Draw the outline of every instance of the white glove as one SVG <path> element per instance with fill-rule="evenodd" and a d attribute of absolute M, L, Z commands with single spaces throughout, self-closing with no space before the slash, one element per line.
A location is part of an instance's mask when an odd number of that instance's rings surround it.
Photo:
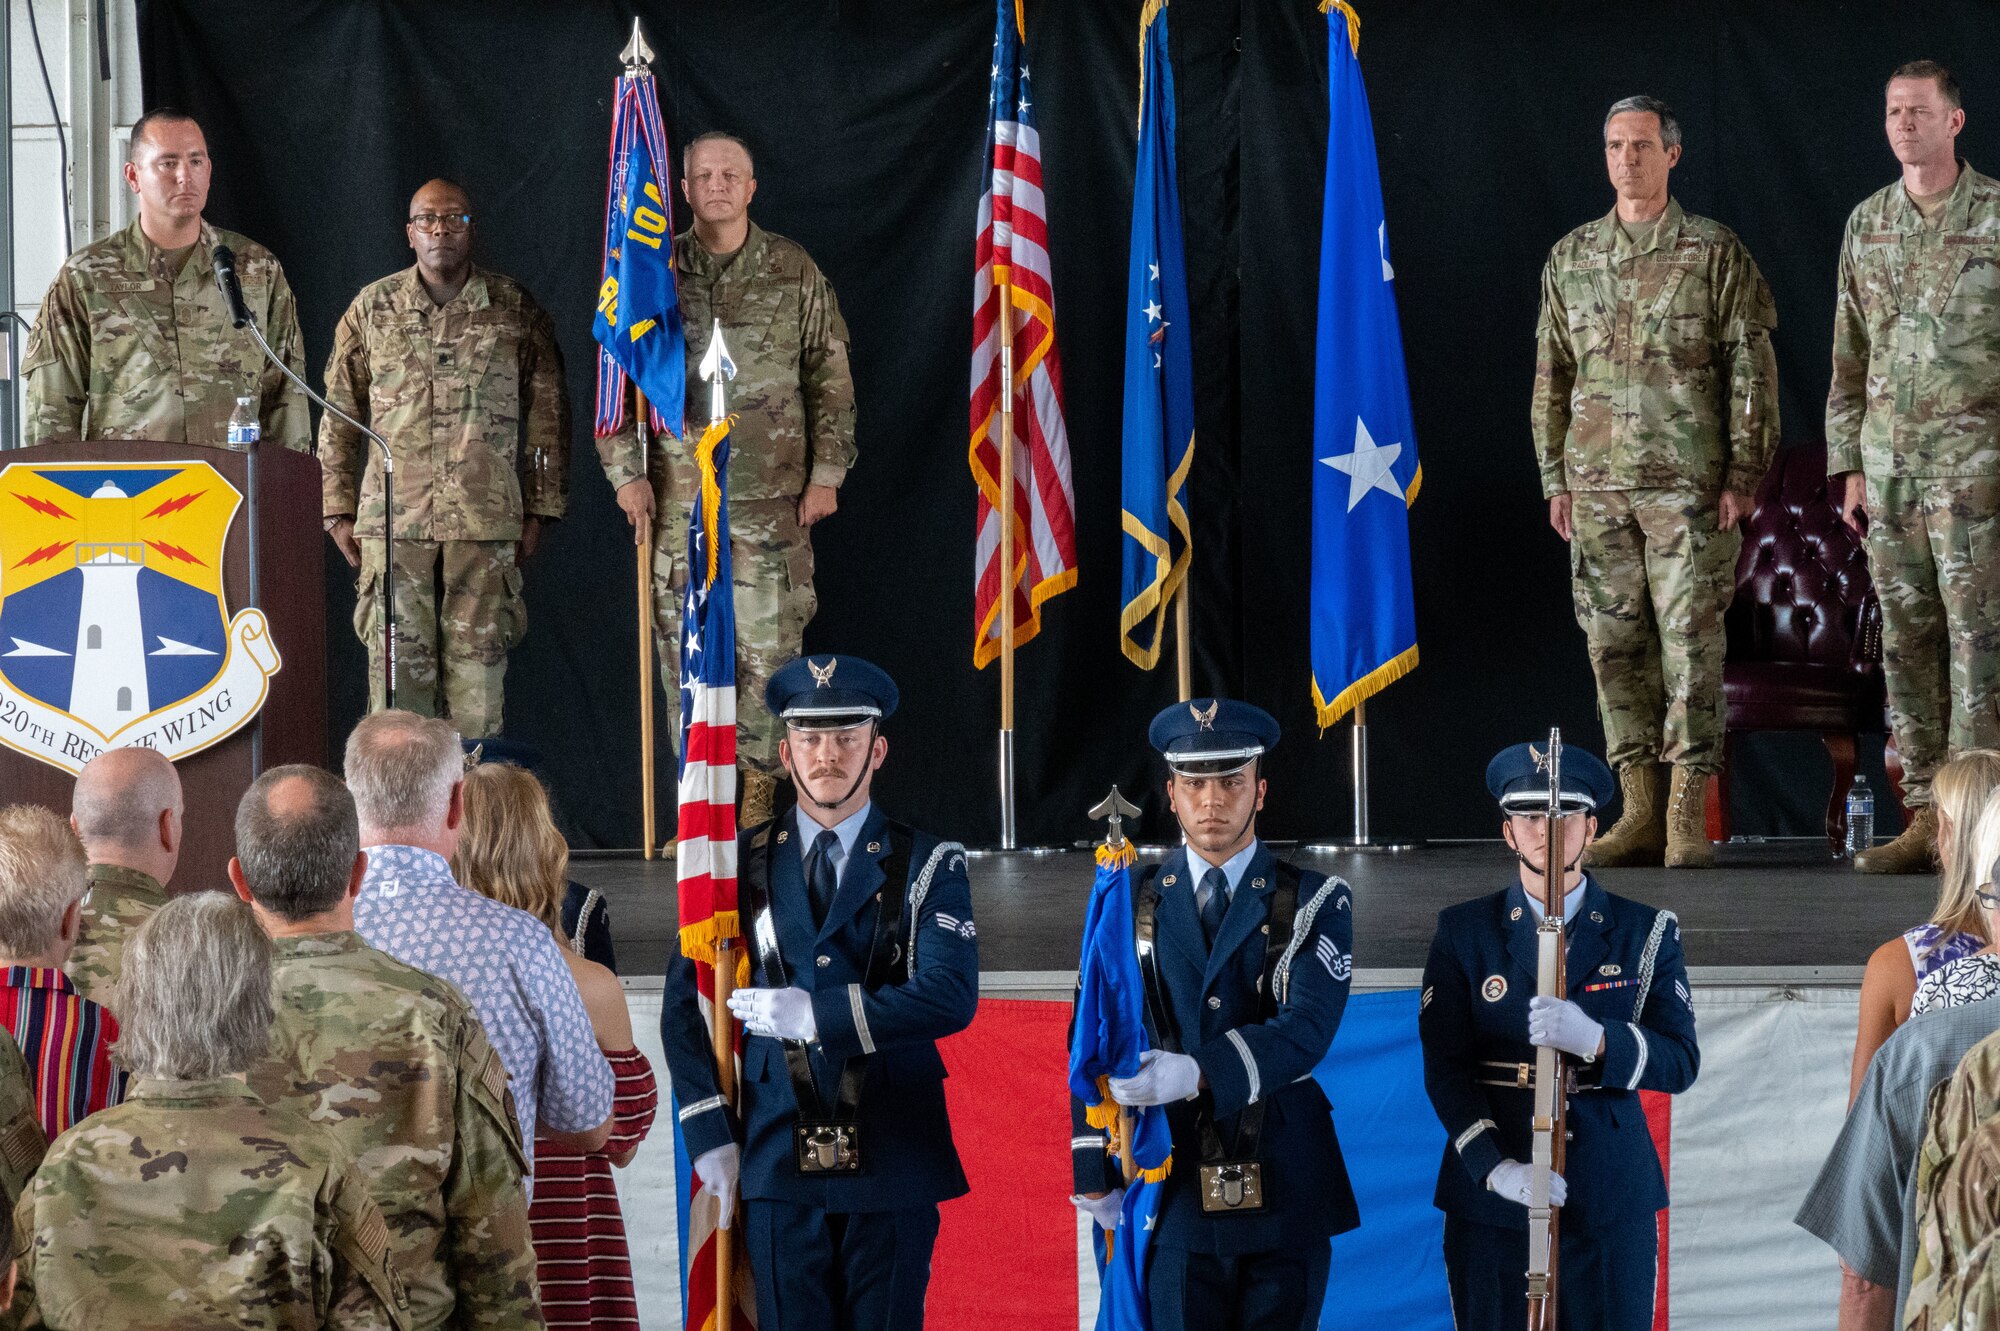
<path fill-rule="evenodd" d="M 1108 1084 L 1112 1098 L 1120 1104 L 1138 1107 L 1160 1105 L 1193 1098 L 1200 1090 L 1201 1068 L 1192 1056 L 1149 1049 L 1141 1055 L 1141 1066 L 1134 1076 L 1127 1078 L 1110 1077 Z"/>
<path fill-rule="evenodd" d="M 1576 1003 L 1566 1000 L 1537 996 L 1530 998 L 1528 1020 L 1529 1042 L 1535 1046 L 1551 1047 L 1589 1061 L 1595 1061 L 1605 1034 L 1602 1025 L 1586 1015 Z"/>
<path fill-rule="evenodd" d="M 1108 1232 L 1116 1229 L 1122 1215 L 1124 1188 L 1116 1188 L 1097 1198 L 1091 1198 L 1080 1195 L 1072 1195 L 1070 1199 L 1077 1209 L 1090 1217 L 1098 1227 Z"/>
<path fill-rule="evenodd" d="M 728 999 L 728 1005 L 733 1015 L 744 1023 L 750 1034 L 796 1041 L 810 1041 L 816 1038 L 817 1031 L 811 995 L 798 987 L 780 989 L 750 988 L 733 990 Z"/>
<path fill-rule="evenodd" d="M 1507 1158 L 1494 1167 L 1487 1177 L 1486 1184 L 1488 1189 L 1505 1198 L 1526 1207 L 1531 1205 L 1533 1166 Z M 1550 1201 L 1552 1205 L 1561 1206 L 1566 1202 L 1567 1186 L 1561 1175 L 1552 1171 L 1549 1180 Z"/>
<path fill-rule="evenodd" d="M 701 1192 L 714 1196 L 718 1203 L 717 1226 L 726 1230 L 732 1224 L 736 1187 L 740 1170 L 740 1149 L 736 1143 L 731 1142 L 705 1152 L 693 1161 L 693 1167 L 702 1184 Z"/>

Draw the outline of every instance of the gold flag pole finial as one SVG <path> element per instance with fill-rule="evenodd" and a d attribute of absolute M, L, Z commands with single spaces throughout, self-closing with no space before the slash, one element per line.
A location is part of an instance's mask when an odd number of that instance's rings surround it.
<path fill-rule="evenodd" d="M 645 39 L 640 19 L 634 18 L 631 39 L 620 53 L 625 73 L 629 76 L 638 76 L 649 72 L 655 53 Z"/>

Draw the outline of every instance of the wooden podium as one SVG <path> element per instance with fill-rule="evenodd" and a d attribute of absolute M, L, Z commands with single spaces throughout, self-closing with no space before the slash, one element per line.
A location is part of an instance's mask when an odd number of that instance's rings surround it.
<path fill-rule="evenodd" d="M 10 550 L 7 524 L 61 522 L 50 510 L 81 524 L 90 510 L 49 485 L 62 463 L 79 496 L 103 477 L 82 464 L 206 463 L 242 496 L 222 538 L 220 577 L 225 622 L 248 607 L 261 611 L 281 664 L 259 683 L 267 690 L 257 715 L 216 743 L 176 758 L 185 797 L 184 844 L 171 892 L 229 888 L 225 867 L 233 852 L 233 822 L 239 797 L 262 770 L 289 763 L 326 763 L 324 573 L 320 468 L 315 457 L 266 442 L 243 451 L 197 445 L 131 441 L 94 441 L 0 451 L 0 475 L 19 483 L 0 485 L 0 550 L 8 551 L 0 575 L 0 599 L 8 595 L 10 567 L 45 554 L 55 539 L 19 555 Z M 173 503 L 194 503 L 191 484 L 149 503 L 165 484 L 120 511 L 134 526 L 117 545 L 86 529 L 76 547 L 45 556 L 49 565 L 88 566 L 97 551 L 115 550 L 109 561 L 190 569 L 201 554 L 166 540 L 154 541 L 141 516 L 165 523 L 178 514 Z M 0 746 L 0 803 L 36 802 L 69 814 L 74 773 L 24 751 L 16 737 L 2 736 L 11 747 Z M 24 689 L 7 682 L 8 657 L 22 650 L 0 635 L 0 716 L 19 709 Z M 150 654 L 219 655 L 164 641 Z M 97 629 L 80 629 L 75 654 L 84 655 L 83 635 Z M 47 474 L 4 469 L 47 467 Z M 60 650 L 40 649 L 40 656 L 70 655 Z"/>

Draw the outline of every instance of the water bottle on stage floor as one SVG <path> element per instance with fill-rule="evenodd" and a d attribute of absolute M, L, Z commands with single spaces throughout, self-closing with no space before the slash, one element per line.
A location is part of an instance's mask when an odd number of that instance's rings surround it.
<path fill-rule="evenodd" d="M 1857 776 L 1846 801 L 1846 836 L 1843 855 L 1850 860 L 1874 845 L 1874 801 L 1872 791 L 1868 788 L 1865 777 Z"/>

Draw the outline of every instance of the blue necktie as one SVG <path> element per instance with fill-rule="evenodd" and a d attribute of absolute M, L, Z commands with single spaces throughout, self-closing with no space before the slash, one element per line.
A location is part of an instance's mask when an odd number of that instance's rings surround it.
<path fill-rule="evenodd" d="M 1219 934 L 1229 906 L 1226 875 L 1221 868 L 1209 868 L 1202 881 L 1203 901 L 1200 908 L 1200 918 L 1206 946 L 1212 949 Z"/>
<path fill-rule="evenodd" d="M 820 832 L 810 850 L 805 868 L 808 887 L 814 913 L 815 927 L 823 927 L 837 889 L 838 877 L 832 854 L 839 844 L 838 834 L 830 828 Z"/>

